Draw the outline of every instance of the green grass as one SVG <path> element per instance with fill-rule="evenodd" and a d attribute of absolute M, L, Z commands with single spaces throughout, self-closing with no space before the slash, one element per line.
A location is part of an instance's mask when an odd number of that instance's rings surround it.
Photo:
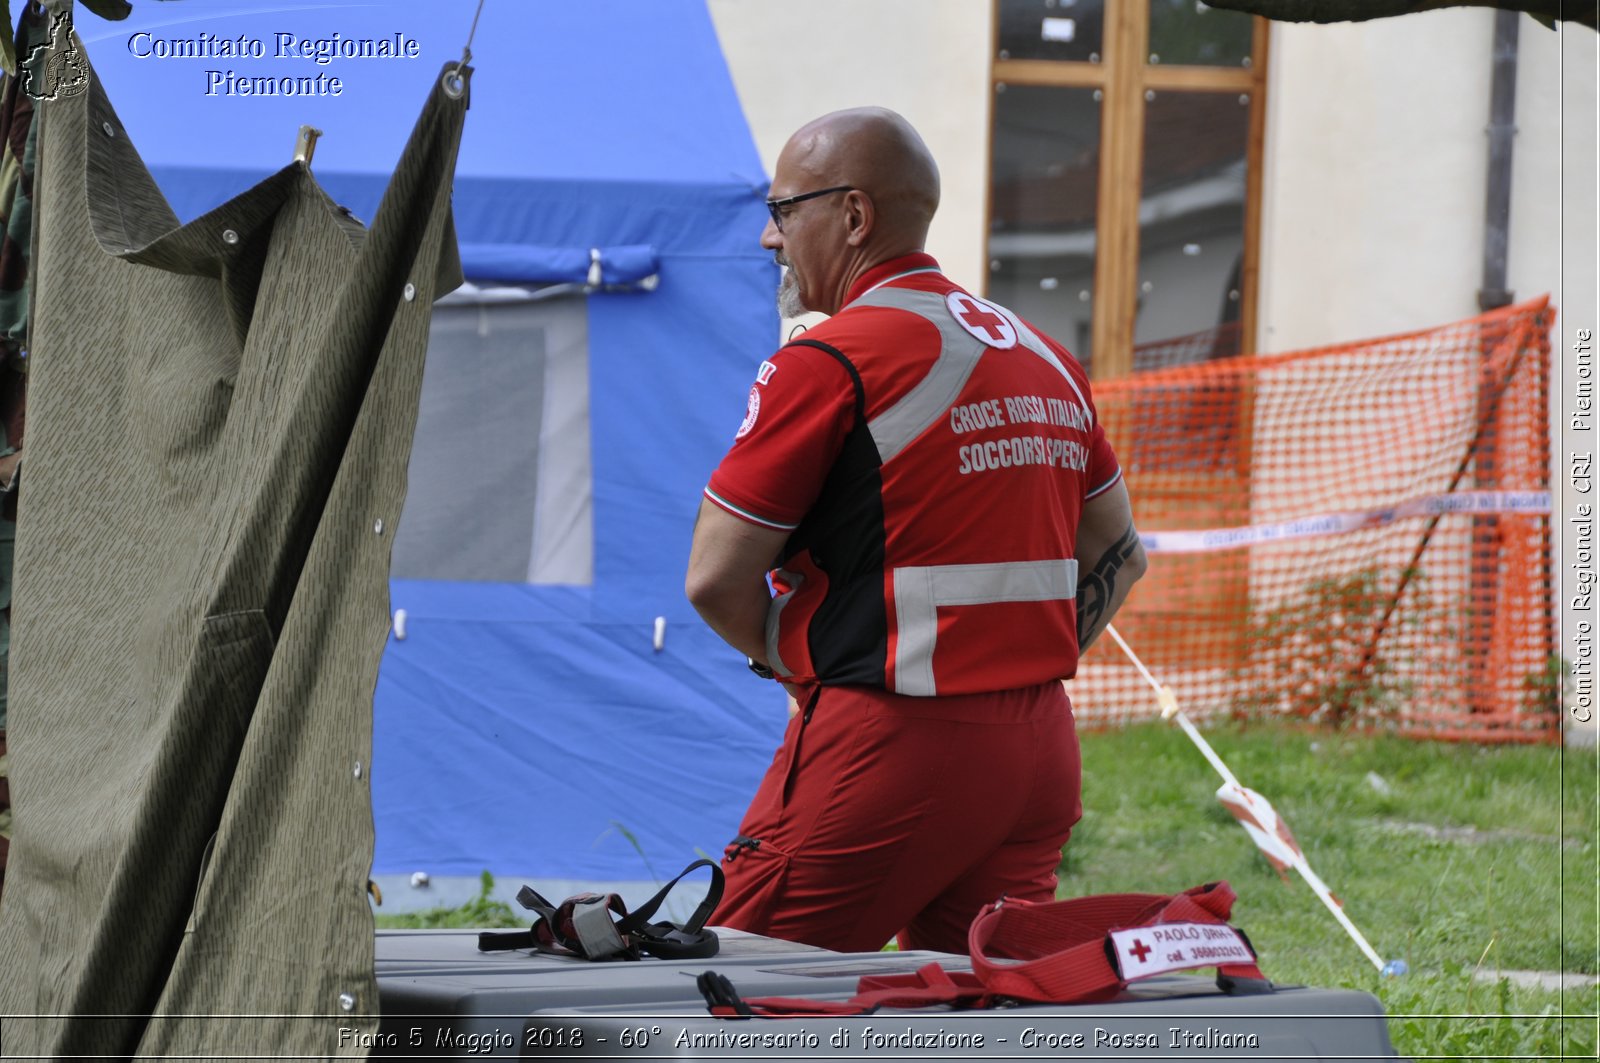
<path fill-rule="evenodd" d="M 1345 912 L 1384 958 L 1403 957 L 1412 973 L 1384 981 L 1297 875 L 1286 887 L 1213 795 L 1221 780 L 1180 730 L 1157 724 L 1083 735 L 1085 815 L 1063 856 L 1061 895 L 1174 891 L 1207 881 L 1226 878 L 1239 895 L 1232 921 L 1250 934 L 1265 973 L 1276 982 L 1359 988 L 1377 994 L 1389 1012 L 1391 1036 L 1402 1055 L 1558 1058 L 1562 1052 L 1595 1058 L 1597 991 L 1554 992 L 1473 980 L 1474 971 L 1527 970 L 1598 972 L 1596 751 L 1442 744 L 1254 723 L 1211 728 L 1206 736 L 1243 784 L 1267 797 L 1294 833 L 1311 864 L 1345 905 Z M 1392 792 L 1383 795 L 1367 781 L 1369 771 L 1383 778 Z"/>
<path fill-rule="evenodd" d="M 436 908 L 401 914 L 380 914 L 375 916 L 376 927 L 382 929 L 491 928 L 528 927 L 532 914 L 520 914 L 504 902 L 491 899 L 490 895 L 495 886 L 493 876 L 486 870 L 480 874 L 480 891 L 478 896 L 460 907 L 452 908 Z"/>

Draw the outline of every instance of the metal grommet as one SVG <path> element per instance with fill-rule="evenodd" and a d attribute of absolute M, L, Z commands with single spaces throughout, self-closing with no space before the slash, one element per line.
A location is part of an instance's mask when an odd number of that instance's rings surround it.
<path fill-rule="evenodd" d="M 109 121 L 102 121 L 102 129 L 105 135 L 109 137 L 115 137 L 115 129 Z"/>
<path fill-rule="evenodd" d="M 374 521 L 373 528 L 374 533 L 380 535 L 383 533 L 384 527 L 383 519 L 379 518 Z"/>
<path fill-rule="evenodd" d="M 453 99 L 460 99 L 465 92 L 465 81 L 460 72 L 459 66 L 453 70 L 446 72 L 441 79 L 442 88 L 446 95 Z"/>
<path fill-rule="evenodd" d="M 339 994 L 338 1003 L 341 1009 L 346 1012 L 353 1011 L 357 1000 L 353 994 L 347 992 Z"/>
<path fill-rule="evenodd" d="M 222 232 L 222 238 L 225 243 L 231 245 L 235 245 L 239 243 L 240 236 L 235 230 L 227 229 Z"/>
<path fill-rule="evenodd" d="M 353 777 L 357 779 L 361 779 L 363 772 L 363 765 L 359 760 L 354 763 L 353 772 Z"/>
<path fill-rule="evenodd" d="M 407 283 L 404 287 L 403 292 L 403 296 L 406 301 L 414 301 L 416 294 L 416 290 L 415 285 L 411 283 Z"/>

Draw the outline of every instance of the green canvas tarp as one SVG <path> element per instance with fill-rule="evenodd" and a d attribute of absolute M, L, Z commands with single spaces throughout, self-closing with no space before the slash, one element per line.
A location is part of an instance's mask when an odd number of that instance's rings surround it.
<path fill-rule="evenodd" d="M 27 484 L 19 517 L 9 729 L 15 840 L 0 910 L 0 1011 L 5 1055 L 124 1057 L 157 1054 L 221 1057 L 363 1054 L 347 1030 L 376 1030 L 372 919 L 365 895 L 373 844 L 368 778 L 372 693 L 387 630 L 390 545 L 402 503 L 432 301 L 459 282 L 449 191 L 467 103 L 436 81 L 369 232 L 348 217 L 297 162 L 191 224 L 178 226 L 90 70 L 87 90 L 41 102 Z"/>

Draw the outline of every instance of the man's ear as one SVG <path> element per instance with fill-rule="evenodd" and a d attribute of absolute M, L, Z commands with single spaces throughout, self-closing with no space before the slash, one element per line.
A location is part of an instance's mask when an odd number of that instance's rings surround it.
<path fill-rule="evenodd" d="M 868 195 L 857 188 L 845 194 L 845 216 L 848 228 L 847 245 L 855 247 L 862 246 L 870 236 L 876 226 L 876 215 L 875 206 Z"/>

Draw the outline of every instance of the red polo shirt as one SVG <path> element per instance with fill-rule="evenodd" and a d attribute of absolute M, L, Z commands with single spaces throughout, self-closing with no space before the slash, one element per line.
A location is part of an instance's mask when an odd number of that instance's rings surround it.
<path fill-rule="evenodd" d="M 970 295 L 942 275 L 931 256 L 917 254 L 883 263 L 857 281 L 840 312 L 779 350 L 758 372 L 737 438 L 705 490 L 710 501 L 746 521 L 791 533 L 772 583 L 777 593 L 769 626 L 769 659 L 779 674 L 830 684 L 861 684 L 924 697 L 1011 689 L 1072 676 L 1076 666 L 1076 533 L 1084 501 L 1113 486 L 1121 474 L 1095 412 L 1087 374 L 1067 350 L 1004 308 Z"/>

